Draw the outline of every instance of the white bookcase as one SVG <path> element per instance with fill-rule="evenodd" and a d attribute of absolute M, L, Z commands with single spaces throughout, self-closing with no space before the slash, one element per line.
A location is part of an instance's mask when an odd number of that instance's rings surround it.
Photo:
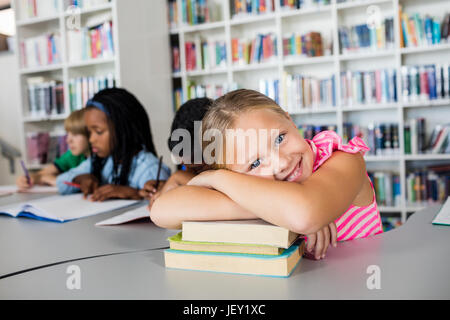
<path fill-rule="evenodd" d="M 150 117 L 154 142 L 159 153 L 165 155 L 165 159 L 170 159 L 166 143 L 173 114 L 169 97 L 171 96 L 169 48 L 167 44 L 168 27 L 166 21 L 166 4 L 164 0 L 153 1 L 143 0 L 116 0 L 75 10 L 69 7 L 70 0 L 51 0 L 57 2 L 60 11 L 50 15 L 26 18 L 20 16 L 20 0 L 13 0 L 12 5 L 15 10 L 16 20 L 16 50 L 19 67 L 22 119 L 21 125 L 24 142 L 22 146 L 23 154 L 26 155 L 26 132 L 64 132 L 63 121 L 70 114 L 69 79 L 80 77 L 114 75 L 116 87 L 123 87 L 135 95 L 145 107 Z M 114 56 L 80 61 L 69 61 L 68 27 L 79 21 L 81 28 L 86 27 L 86 21 L 93 19 L 103 22 L 111 19 L 114 48 Z M 61 81 L 64 87 L 64 113 L 50 116 L 30 116 L 28 109 L 27 79 L 37 76 L 43 76 Z M 22 68 L 20 61 L 20 40 L 44 34 L 49 32 L 56 32 L 60 34 L 61 44 L 61 63 L 31 68 Z M 30 169 L 40 169 L 42 165 L 29 165 Z"/>
<path fill-rule="evenodd" d="M 274 12 L 253 16 L 235 18 L 231 17 L 230 0 L 210 0 L 220 5 L 222 20 L 191 26 L 182 23 L 181 0 L 176 0 L 178 8 L 178 22 L 176 27 L 170 29 L 171 42 L 179 42 L 181 72 L 172 73 L 173 85 L 180 84 L 186 102 L 188 81 L 194 81 L 198 84 L 229 83 L 237 83 L 239 87 L 258 90 L 258 81 L 262 78 L 282 79 L 283 72 L 298 73 L 314 76 L 335 76 L 337 106 L 305 110 L 291 115 L 297 124 L 335 124 L 342 136 L 344 122 L 351 122 L 363 125 L 374 122 L 387 122 L 398 123 L 400 148 L 400 154 L 389 156 L 366 156 L 367 170 L 389 170 L 397 172 L 400 176 L 401 194 L 401 204 L 397 207 L 380 207 L 381 212 L 400 216 L 402 223 L 406 221 L 408 213 L 413 212 L 426 205 L 419 207 L 408 205 L 406 201 L 406 182 L 405 176 L 409 167 L 419 167 L 431 163 L 450 164 L 450 154 L 429 155 L 425 154 L 404 155 L 404 138 L 403 129 L 405 121 L 410 118 L 425 117 L 427 121 L 427 138 L 435 124 L 450 122 L 450 99 L 415 103 L 403 103 L 401 96 L 401 65 L 421 65 L 435 63 L 448 63 L 450 59 L 450 43 L 418 48 L 400 48 L 398 12 L 400 3 L 406 13 L 417 12 L 437 17 L 441 20 L 446 12 L 450 12 L 450 2 L 446 0 L 356 0 L 339 3 L 335 0 L 331 0 L 329 5 L 314 5 L 300 9 L 287 11 L 281 8 L 279 0 L 275 0 L 275 8 Z M 341 103 L 339 78 L 341 71 L 352 70 L 374 70 L 388 67 L 395 68 L 397 76 L 397 102 L 393 103 L 347 107 Z M 367 22 L 367 9 L 370 5 L 379 9 L 383 17 L 394 17 L 395 45 L 393 49 L 352 54 L 340 54 L 338 31 L 340 25 L 353 25 Z M 216 70 L 186 71 L 185 46 L 186 39 L 192 39 L 196 34 L 204 38 L 222 36 L 227 46 L 227 67 Z M 276 33 L 278 53 L 277 58 L 267 63 L 241 66 L 233 66 L 231 58 L 231 38 L 270 32 Z M 320 31 L 326 42 L 332 43 L 332 53 L 326 56 L 292 59 L 283 57 L 282 36 L 295 31 L 305 33 L 312 31 Z M 281 95 L 280 106 L 285 103 Z"/>

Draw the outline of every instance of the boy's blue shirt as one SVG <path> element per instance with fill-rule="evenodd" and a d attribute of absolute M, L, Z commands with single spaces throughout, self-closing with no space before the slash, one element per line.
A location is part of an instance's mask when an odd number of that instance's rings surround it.
<path fill-rule="evenodd" d="M 159 160 L 153 153 L 142 150 L 132 160 L 128 182 L 128 186 L 137 189 L 142 189 L 145 183 L 150 180 L 156 180 L 158 170 Z M 91 158 L 88 158 L 77 167 L 70 170 L 58 176 L 56 182 L 57 187 L 60 194 L 68 194 L 80 192 L 80 190 L 64 183 L 66 181 L 71 182 L 76 177 L 83 174 L 91 174 Z M 101 185 L 106 184 L 112 184 L 113 174 L 113 161 L 112 156 L 109 156 L 102 170 L 102 178 Z M 160 180 L 167 180 L 170 176 L 171 170 L 163 163 L 161 167 Z"/>

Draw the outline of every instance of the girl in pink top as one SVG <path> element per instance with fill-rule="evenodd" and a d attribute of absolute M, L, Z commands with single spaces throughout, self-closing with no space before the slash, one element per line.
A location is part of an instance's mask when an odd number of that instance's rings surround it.
<path fill-rule="evenodd" d="M 162 227 L 180 230 L 182 221 L 255 219 L 259 218 L 307 236 L 307 249 L 317 259 L 324 258 L 327 248 L 339 241 L 365 237 L 381 232 L 381 221 L 377 208 L 372 185 L 367 175 L 363 155 L 369 148 L 358 138 L 353 138 L 348 145 L 343 145 L 339 136 L 331 131 L 322 132 L 310 141 L 303 138 L 291 118 L 274 101 L 262 94 L 252 90 L 240 89 L 229 93 L 216 100 L 203 119 L 203 160 L 211 169 L 196 176 L 188 184 L 165 193 L 154 202 L 150 215 L 154 223 Z M 252 133 L 256 133 L 254 141 Z"/>

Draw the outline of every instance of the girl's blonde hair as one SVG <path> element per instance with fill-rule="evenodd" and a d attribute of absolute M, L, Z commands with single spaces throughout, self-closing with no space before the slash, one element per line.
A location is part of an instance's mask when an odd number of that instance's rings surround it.
<path fill-rule="evenodd" d="M 218 161 L 220 154 L 224 159 L 226 156 L 226 151 L 225 149 L 226 143 L 225 139 L 226 135 L 226 130 L 233 128 L 236 120 L 239 116 L 247 112 L 251 112 L 255 110 L 259 110 L 266 109 L 284 117 L 288 117 L 285 112 L 275 101 L 263 94 L 257 91 L 246 89 L 237 89 L 239 90 L 232 91 L 215 100 L 203 119 L 202 124 L 202 132 L 203 134 L 209 130 L 214 129 L 219 131 L 224 140 L 221 145 L 223 149 L 217 154 L 211 154 L 215 159 L 212 164 L 209 165 L 208 169 L 220 169 L 226 167 L 225 161 Z M 209 142 L 202 139 L 203 151 L 208 146 Z"/>
<path fill-rule="evenodd" d="M 85 109 L 83 108 L 84 109 L 74 111 L 70 114 L 68 118 L 65 119 L 64 126 L 65 130 L 73 134 L 81 134 L 87 137 L 88 139 L 88 133 L 84 120 L 84 115 Z"/>

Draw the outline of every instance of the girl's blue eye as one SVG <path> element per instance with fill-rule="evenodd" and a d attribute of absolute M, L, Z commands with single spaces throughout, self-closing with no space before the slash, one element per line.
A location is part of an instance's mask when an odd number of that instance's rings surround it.
<path fill-rule="evenodd" d="M 261 161 L 262 160 L 258 159 L 252 163 L 250 167 L 252 169 L 254 169 L 258 167 L 259 165 L 260 167 Z"/>
<path fill-rule="evenodd" d="M 280 144 L 284 139 L 285 134 L 280 134 L 276 139 L 276 144 Z"/>

